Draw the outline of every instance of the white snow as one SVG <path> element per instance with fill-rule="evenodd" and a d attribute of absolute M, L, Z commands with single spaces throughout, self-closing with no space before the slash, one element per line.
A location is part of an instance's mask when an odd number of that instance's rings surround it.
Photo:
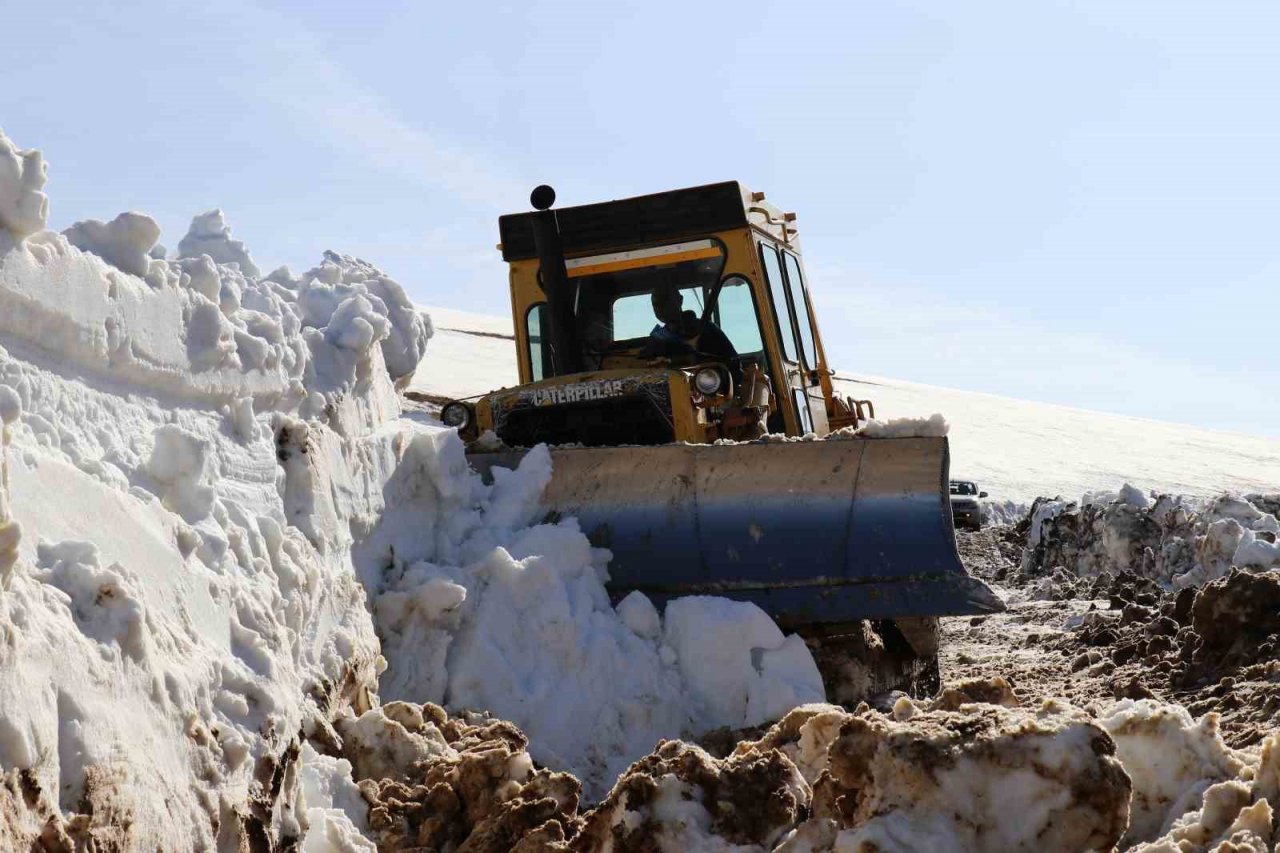
<path fill-rule="evenodd" d="M 157 222 L 147 215 L 134 212 L 124 212 L 108 223 L 91 219 L 76 223 L 62 233 L 71 245 L 99 256 L 108 263 L 124 272 L 140 277 L 148 275 L 152 259 L 150 253 L 157 243 L 161 230 Z"/>
<path fill-rule="evenodd" d="M 215 209 L 196 216 L 193 220 L 188 232 L 179 242 L 177 257 L 181 259 L 196 259 L 202 256 L 208 256 L 217 264 L 236 264 L 243 275 L 258 278 L 260 274 L 243 242 L 231 238 L 231 230 L 222 211 Z"/>
<path fill-rule="evenodd" d="M 41 191 L 46 181 L 46 168 L 40 151 L 20 149 L 4 135 L 0 128 L 0 229 L 7 230 L 18 240 L 44 229 L 49 205 L 47 196 Z"/>
<path fill-rule="evenodd" d="M 858 434 L 871 438 L 941 437 L 947 436 L 949 432 L 949 423 L 940 413 L 935 413 L 928 417 L 918 418 L 907 417 L 895 418 L 883 421 L 872 419 L 857 430 Z"/>
<path fill-rule="evenodd" d="M 664 621 L 644 596 L 632 595 L 613 610 L 604 587 L 607 552 L 591 547 L 574 520 L 531 526 L 541 490 L 550 477 L 550 454 L 543 447 L 530 453 L 517 471 L 499 474 L 494 486 L 485 486 L 466 467 L 462 441 L 450 430 L 419 437 L 405 458 L 422 466 L 388 501 L 416 520 L 417 541 L 392 517 L 369 539 L 378 549 L 358 552 L 359 567 L 375 597 L 374 611 L 388 664 L 380 686 L 384 699 L 430 700 L 455 708 L 485 709 L 520 726 L 530 737 L 530 754 L 548 767 L 571 770 L 582 779 L 589 795 L 600 795 L 628 763 L 650 752 L 660 739 L 700 733 L 721 726 L 741 727 L 773 720 L 795 705 L 823 699 L 822 683 L 809 651 L 799 637 L 788 637 L 756 606 L 712 598 L 685 598 L 669 604 Z"/>
<path fill-rule="evenodd" d="M 773 621 L 755 605 L 721 598 L 697 596 L 678 599 L 666 606 L 664 642 L 673 650 L 687 686 L 709 714 L 712 725 L 726 725 L 737 728 L 756 725 L 777 719 L 794 707 L 823 699 L 825 695 L 819 672 L 803 640 L 794 634 L 786 638 Z"/>

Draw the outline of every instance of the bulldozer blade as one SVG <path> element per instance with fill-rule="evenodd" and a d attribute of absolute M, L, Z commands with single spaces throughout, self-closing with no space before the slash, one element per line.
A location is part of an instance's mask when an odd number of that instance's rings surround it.
<path fill-rule="evenodd" d="M 576 517 L 592 544 L 612 550 L 609 590 L 616 597 L 640 589 L 658 604 L 680 595 L 709 594 L 754 602 L 784 625 L 819 625 L 865 619 L 982 614 L 1005 609 L 987 585 L 967 574 L 957 554 L 948 490 L 949 449 L 946 438 L 843 439 L 839 440 L 552 450 L 553 474 L 541 502 L 549 516 Z M 468 460 L 486 478 L 493 467 L 515 468 L 524 452 L 472 453 Z"/>

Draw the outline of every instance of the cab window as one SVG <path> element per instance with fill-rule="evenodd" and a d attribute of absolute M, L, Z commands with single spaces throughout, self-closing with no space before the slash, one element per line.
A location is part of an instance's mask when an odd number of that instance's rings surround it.
<path fill-rule="evenodd" d="M 784 252 L 787 279 L 792 304 L 795 308 L 796 320 L 805 357 L 810 368 L 817 368 L 818 362 L 815 345 L 815 335 L 812 326 L 812 315 L 809 309 L 807 292 L 798 259 L 789 252 Z"/>
<path fill-rule="evenodd" d="M 539 381 L 553 374 L 552 350 L 549 339 L 544 335 L 546 303 L 538 303 L 530 307 L 526 315 L 526 327 L 528 347 L 527 353 L 531 367 L 532 381 Z"/>
<path fill-rule="evenodd" d="M 612 307 L 612 341 L 622 341 L 648 337 L 656 325 L 662 325 L 653 312 L 652 295 L 649 291 L 619 297 L 614 300 Z M 703 295 L 701 287 L 680 288 L 686 310 L 693 310 L 701 316 Z"/>
<path fill-rule="evenodd" d="M 774 311 L 778 333 L 781 339 L 785 358 L 790 362 L 798 362 L 797 352 L 789 304 L 786 294 L 786 286 L 777 252 L 772 246 L 762 242 L 760 246 L 760 253 Z"/>
<path fill-rule="evenodd" d="M 731 276 L 724 281 L 718 296 L 712 320 L 728 338 L 739 356 L 763 352 L 762 336 L 751 288 L 747 279 L 740 276 Z"/>

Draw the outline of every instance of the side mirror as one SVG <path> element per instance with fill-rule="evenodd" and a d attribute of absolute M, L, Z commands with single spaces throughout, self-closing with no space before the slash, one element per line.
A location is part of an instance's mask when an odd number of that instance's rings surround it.
<path fill-rule="evenodd" d="M 985 491 L 983 491 L 979 493 L 979 498 L 984 498 L 988 497 L 988 493 Z"/>

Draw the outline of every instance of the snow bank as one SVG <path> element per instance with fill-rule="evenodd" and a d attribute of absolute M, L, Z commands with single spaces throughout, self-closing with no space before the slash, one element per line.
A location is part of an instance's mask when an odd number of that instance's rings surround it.
<path fill-rule="evenodd" d="M 1122 700 L 1100 715 L 1099 722 L 1115 741 L 1117 755 L 1134 785 L 1129 825 L 1125 838 L 1128 844 L 1152 840 L 1167 831 L 1178 818 L 1195 808 L 1207 788 L 1215 783 L 1239 777 L 1245 763 L 1225 745 L 1216 729 L 1216 716 L 1207 715 L 1196 722 L 1182 706 L 1161 704 L 1152 700 Z"/>
<path fill-rule="evenodd" d="M 1224 495 L 1210 501 L 1175 495 L 1147 495 L 1127 484 L 1117 493 L 1098 492 L 1085 494 L 1080 501 L 1040 498 L 1034 503 L 1026 521 L 1027 546 L 1021 566 L 1025 574 L 1040 575 L 1061 567 L 1080 577 L 1096 577 L 1104 573 L 1132 572 L 1172 588 L 1198 587 L 1226 575 L 1233 566 L 1264 570 L 1280 567 L 1279 521 L 1263 496 L 1253 496 L 1260 506 L 1240 496 Z"/>
<path fill-rule="evenodd" d="M 1235 751 L 1225 746 L 1218 731 L 1216 714 L 1209 714 L 1194 722 L 1182 706 L 1163 705 L 1151 700 L 1123 700 L 1104 712 L 1099 721 L 1116 742 L 1117 753 L 1133 783 L 1132 814 L 1124 844 L 1145 853 L 1187 853 L 1212 850 L 1270 851 L 1276 838 L 1272 827 L 1276 804 L 1280 803 L 1280 733 L 1268 737 L 1256 751 Z"/>
<path fill-rule="evenodd" d="M 370 707 L 381 658 L 363 587 L 353 569 L 352 549 L 383 512 L 382 494 L 421 427 L 400 419 L 394 383 L 426 343 L 428 325 L 405 307 L 400 288 L 368 264 L 334 255 L 299 280 L 281 273 L 262 279 L 221 218 L 199 220 L 184 248 L 202 253 L 166 261 L 151 218 L 129 212 L 109 222 L 80 221 L 63 235 L 44 231 L 43 160 L 0 137 L 0 521 L 0 848 L 26 849 L 36 843 L 140 849 L 241 849 L 254 839 L 277 847 L 296 840 L 305 850 L 368 849 L 367 805 L 350 780 L 347 765 L 308 746 L 324 744 L 336 716 Z M 302 304 L 312 286 L 334 292 L 332 305 Z M 313 448 L 321 458 L 314 470 L 296 462 Z"/>

